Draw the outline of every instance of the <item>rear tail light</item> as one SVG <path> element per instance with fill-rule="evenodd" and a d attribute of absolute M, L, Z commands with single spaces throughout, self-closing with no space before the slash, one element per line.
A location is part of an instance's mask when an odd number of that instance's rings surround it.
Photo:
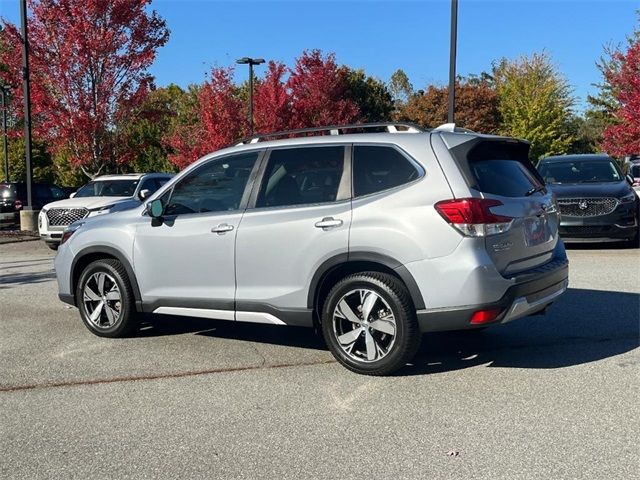
<path fill-rule="evenodd" d="M 499 200 L 474 198 L 457 199 L 446 200 L 436 203 L 434 207 L 444 219 L 465 236 L 476 237 L 482 237 L 506 232 L 510 229 L 513 221 L 512 217 L 492 213 L 490 208 L 503 205 Z"/>
<path fill-rule="evenodd" d="M 23 206 L 21 201 L 20 200 L 16 200 L 14 203 L 14 206 L 15 210 L 20 210 L 22 207 Z"/>
<path fill-rule="evenodd" d="M 490 308 L 492 309 L 487 309 L 476 311 L 472 316 L 470 322 L 472 324 L 481 324 L 491 322 L 495 320 L 499 316 L 502 311 L 500 308 Z"/>

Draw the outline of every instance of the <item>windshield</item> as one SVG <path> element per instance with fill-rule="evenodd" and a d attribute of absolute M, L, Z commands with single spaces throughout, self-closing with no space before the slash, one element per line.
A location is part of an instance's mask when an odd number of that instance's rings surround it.
<path fill-rule="evenodd" d="M 546 183 L 551 184 L 603 183 L 604 182 L 618 182 L 622 180 L 622 175 L 613 161 L 565 161 L 561 162 L 548 162 L 540 164 L 539 171 Z"/>
<path fill-rule="evenodd" d="M 133 196 L 138 182 L 137 178 L 136 180 L 111 180 L 91 181 L 85 185 L 76 192 L 75 198 L 82 197 L 107 196 L 108 197 L 126 197 Z"/>

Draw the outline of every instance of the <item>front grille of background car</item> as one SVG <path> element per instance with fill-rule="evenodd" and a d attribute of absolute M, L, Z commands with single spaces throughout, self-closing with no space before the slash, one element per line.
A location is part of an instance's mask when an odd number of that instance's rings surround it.
<path fill-rule="evenodd" d="M 569 226 L 565 227 L 562 227 L 560 233 L 561 236 L 582 236 L 603 235 L 611 232 L 611 226 Z"/>
<path fill-rule="evenodd" d="M 615 198 L 573 198 L 571 199 L 559 199 L 558 203 L 561 215 L 576 217 L 589 217 L 605 215 L 609 214 L 614 211 L 618 203 Z"/>
<path fill-rule="evenodd" d="M 50 227 L 51 226 L 66 226 L 87 216 L 89 212 L 87 208 L 51 208 L 46 212 Z"/>

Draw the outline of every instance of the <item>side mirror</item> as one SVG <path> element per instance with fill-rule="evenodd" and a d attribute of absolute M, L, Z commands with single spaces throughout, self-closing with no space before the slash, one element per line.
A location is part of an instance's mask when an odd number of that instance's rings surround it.
<path fill-rule="evenodd" d="M 147 205 L 147 211 L 152 218 L 157 219 L 161 218 L 163 213 L 164 208 L 161 199 L 156 199 L 152 201 Z"/>
<path fill-rule="evenodd" d="M 69 197 L 70 198 L 74 198 L 77 192 L 74 192 L 70 194 Z"/>
<path fill-rule="evenodd" d="M 626 179 L 630 185 L 633 185 L 635 181 L 633 176 L 629 175 L 626 175 Z"/>
<path fill-rule="evenodd" d="M 138 196 L 141 201 L 142 201 L 149 197 L 150 195 L 150 190 L 148 189 L 143 189 L 139 191 Z"/>

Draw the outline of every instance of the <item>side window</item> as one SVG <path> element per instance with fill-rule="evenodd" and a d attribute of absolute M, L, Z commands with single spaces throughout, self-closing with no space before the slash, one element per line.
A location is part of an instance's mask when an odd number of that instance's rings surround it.
<path fill-rule="evenodd" d="M 293 148 L 273 150 L 270 155 L 257 201 L 256 207 L 268 207 L 298 205 L 332 202 L 336 200 L 344 166 L 344 146 L 324 146 L 320 147 Z"/>
<path fill-rule="evenodd" d="M 354 147 L 353 166 L 353 180 L 354 196 L 357 197 L 389 189 L 409 182 L 418 178 L 421 172 L 401 153 L 393 147 L 383 146 L 356 146 Z"/>
<path fill-rule="evenodd" d="M 52 196 L 54 200 L 59 200 L 67 198 L 67 196 L 62 189 L 54 185 L 50 185 L 50 188 Z"/>
<path fill-rule="evenodd" d="M 173 188 L 164 212 L 167 215 L 174 215 L 198 213 L 231 211 L 238 209 L 251 171 L 258 157 L 259 152 L 251 152 L 249 153 L 226 157 L 208 162 L 190 173 L 178 183 Z"/>
<path fill-rule="evenodd" d="M 156 192 L 166 181 L 165 179 L 149 178 L 144 180 L 140 188 L 140 192 L 145 189 L 149 190 L 149 196 Z M 164 180 L 161 184 L 160 180 Z"/>
<path fill-rule="evenodd" d="M 40 184 L 34 184 L 34 200 L 36 199 L 41 202 L 47 203 L 53 201 L 53 195 L 51 191 L 48 186 Z"/>

